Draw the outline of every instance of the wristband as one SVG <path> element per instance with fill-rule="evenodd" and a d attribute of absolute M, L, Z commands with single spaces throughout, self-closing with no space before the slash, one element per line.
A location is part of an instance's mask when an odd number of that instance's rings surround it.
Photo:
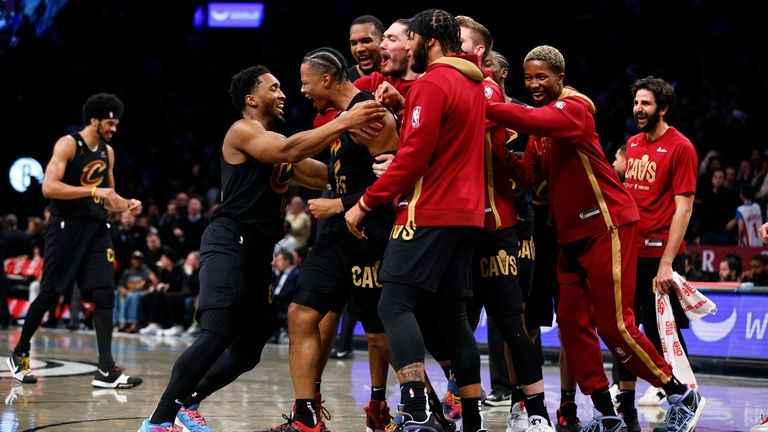
<path fill-rule="evenodd" d="M 95 186 L 93 186 L 91 192 L 91 194 L 90 194 L 92 198 L 94 198 L 96 197 L 97 187 Z"/>

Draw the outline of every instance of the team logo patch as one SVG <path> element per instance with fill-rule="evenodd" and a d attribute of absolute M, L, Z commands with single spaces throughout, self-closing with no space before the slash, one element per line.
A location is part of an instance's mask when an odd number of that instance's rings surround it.
<path fill-rule="evenodd" d="M 564 108 L 566 104 L 565 101 L 557 101 L 554 106 L 559 109 L 563 109 Z"/>
<path fill-rule="evenodd" d="M 275 164 L 271 176 L 271 188 L 277 193 L 281 194 L 287 192 L 290 185 L 290 182 L 293 176 L 293 166 L 289 163 L 283 163 L 279 164 Z"/>
<path fill-rule="evenodd" d="M 415 129 L 419 127 L 420 123 L 420 115 L 421 107 L 419 106 L 415 106 L 412 111 L 411 122 L 411 127 Z"/>
<path fill-rule="evenodd" d="M 104 179 L 104 173 L 107 169 L 107 164 L 103 161 L 98 160 L 91 162 L 83 168 L 80 181 L 82 186 L 97 186 L 101 185 Z"/>
<path fill-rule="evenodd" d="M 493 89 L 489 86 L 484 86 L 484 97 L 488 100 L 490 100 L 493 95 Z"/>

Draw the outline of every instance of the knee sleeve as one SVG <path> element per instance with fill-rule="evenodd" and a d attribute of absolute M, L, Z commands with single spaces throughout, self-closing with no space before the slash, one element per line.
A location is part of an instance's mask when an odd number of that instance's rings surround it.
<path fill-rule="evenodd" d="M 114 307 L 115 299 L 115 290 L 112 288 L 99 288 L 92 291 L 91 295 L 93 299 L 95 308 L 100 309 L 111 309 Z"/>
<path fill-rule="evenodd" d="M 35 300 L 30 307 L 33 306 L 40 309 L 44 311 L 48 310 L 58 302 L 59 294 L 55 292 L 43 291 L 37 296 Z"/>

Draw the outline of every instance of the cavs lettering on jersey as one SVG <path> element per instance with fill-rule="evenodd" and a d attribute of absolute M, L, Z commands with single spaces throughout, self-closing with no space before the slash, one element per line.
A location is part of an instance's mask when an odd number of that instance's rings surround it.
<path fill-rule="evenodd" d="M 626 161 L 625 186 L 634 199 L 640 212 L 639 229 L 639 244 L 638 255 L 644 257 L 661 257 L 666 246 L 669 235 L 669 230 L 675 210 L 675 195 L 694 194 L 696 187 L 697 169 L 698 165 L 696 150 L 688 139 L 673 127 L 669 127 L 662 136 L 651 142 L 647 141 L 645 133 L 638 134 L 628 139 L 626 147 Z M 680 244 L 679 253 L 684 252 L 684 244 Z"/>
<path fill-rule="evenodd" d="M 99 187 L 108 187 L 108 175 L 110 169 L 107 144 L 100 140 L 95 150 L 90 149 L 80 134 L 75 133 L 70 136 L 75 140 L 76 150 L 74 157 L 68 163 L 62 179 L 63 183 L 74 186 Z M 83 217 L 102 220 L 106 220 L 106 211 L 103 206 L 102 198 L 89 196 L 83 198 L 68 200 L 51 199 L 50 204 L 51 213 L 63 218 L 72 217 Z"/>

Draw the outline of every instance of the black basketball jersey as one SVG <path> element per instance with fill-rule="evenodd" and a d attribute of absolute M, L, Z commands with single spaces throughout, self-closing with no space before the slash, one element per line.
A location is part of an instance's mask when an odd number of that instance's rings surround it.
<path fill-rule="evenodd" d="M 377 180 L 372 168 L 374 160 L 366 146 L 355 143 L 348 132 L 344 132 L 340 137 L 331 144 L 328 165 L 328 177 L 331 188 L 338 197 L 359 193 L 364 191 Z M 376 237 L 380 234 L 377 229 L 375 233 L 372 224 L 382 228 L 381 233 L 388 235 L 391 228 L 391 224 L 394 219 L 394 213 L 391 206 L 382 206 L 375 209 L 363 222 L 363 227 L 372 226 L 365 233 L 370 238 Z M 348 110 L 357 103 L 374 99 L 373 95 L 366 91 L 361 91 L 355 95 L 346 109 Z M 331 216 L 325 226 L 337 228 L 341 226 L 345 231 L 344 213 Z"/>
<path fill-rule="evenodd" d="M 277 164 L 269 164 L 260 162 L 247 155 L 246 162 L 235 165 L 227 163 L 222 157 L 221 161 L 222 173 L 222 201 L 213 213 L 211 221 L 215 221 L 218 217 L 225 217 L 235 221 L 241 225 L 249 232 L 259 232 L 268 236 L 276 241 L 284 237 L 283 220 L 283 214 L 290 182 L 293 175 L 293 166 L 287 163 Z"/>
<path fill-rule="evenodd" d="M 91 151 L 84 140 L 78 133 L 70 135 L 76 141 L 76 150 L 74 158 L 68 163 L 62 180 L 66 184 L 74 186 L 97 187 L 113 187 L 108 182 L 108 174 L 110 169 L 108 152 L 106 143 L 100 140 L 96 149 Z M 88 196 L 83 198 L 69 200 L 51 199 L 50 204 L 51 213 L 60 217 L 83 217 L 106 220 L 106 212 L 101 198 Z"/>

